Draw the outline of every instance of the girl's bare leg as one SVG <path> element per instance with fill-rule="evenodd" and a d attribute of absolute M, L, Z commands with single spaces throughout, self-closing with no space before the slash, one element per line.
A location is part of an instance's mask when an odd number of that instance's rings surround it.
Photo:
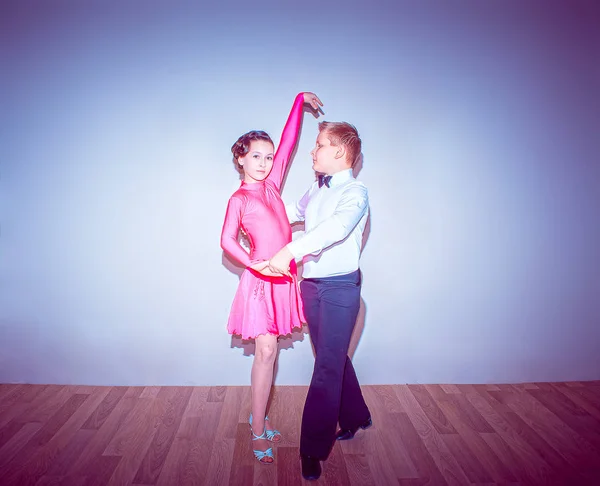
<path fill-rule="evenodd" d="M 277 354 L 277 336 L 267 334 L 257 336 L 255 340 L 256 345 L 254 361 L 252 366 L 251 379 L 252 403 L 252 414 L 253 418 L 252 427 L 254 434 L 261 436 L 265 428 L 265 423 L 264 418 L 266 414 L 266 408 L 272 384 L 274 365 Z M 260 450 L 267 450 L 270 446 L 266 439 L 253 441 L 253 449 Z M 262 462 L 272 462 L 272 458 L 265 458 Z"/>

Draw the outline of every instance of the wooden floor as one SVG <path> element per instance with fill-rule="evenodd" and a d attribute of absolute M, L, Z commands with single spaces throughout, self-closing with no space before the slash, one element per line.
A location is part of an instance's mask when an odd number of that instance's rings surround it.
<path fill-rule="evenodd" d="M 250 404 L 249 387 L 103 387 L 0 384 L 0 485 L 100 485 L 109 484 L 160 485 L 281 485 L 309 483 L 301 479 L 298 456 L 299 430 L 306 387 L 279 386 L 275 389 L 270 413 L 273 423 L 284 433 L 284 440 L 275 447 L 276 464 L 265 466 L 252 459 L 247 420 Z M 600 382 L 505 385 L 403 385 L 362 387 L 375 424 L 368 431 L 360 431 L 353 440 L 335 444 L 318 484 L 345 485 L 514 484 L 600 485 Z"/>

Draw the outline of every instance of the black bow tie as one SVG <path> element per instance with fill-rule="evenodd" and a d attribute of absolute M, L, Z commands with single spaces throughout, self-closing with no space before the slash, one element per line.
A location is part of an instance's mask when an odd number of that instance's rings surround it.
<path fill-rule="evenodd" d="M 319 188 L 323 186 L 324 185 L 329 188 L 330 186 L 330 182 L 332 178 L 332 176 L 330 175 L 319 175 L 318 178 L 318 184 Z"/>

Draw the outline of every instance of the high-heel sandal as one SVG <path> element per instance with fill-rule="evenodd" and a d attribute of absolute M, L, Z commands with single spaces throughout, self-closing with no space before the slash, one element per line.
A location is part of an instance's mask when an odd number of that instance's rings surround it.
<path fill-rule="evenodd" d="M 267 430 L 265 425 L 265 433 L 267 437 L 267 441 L 268 440 L 272 442 L 280 442 L 282 438 L 282 434 L 277 430 L 275 429 L 271 430 Z M 249 423 L 251 427 L 252 425 L 252 414 L 250 414 L 249 419 Z M 265 421 L 269 420 L 269 416 L 265 416 Z M 275 437 L 280 437 L 276 440 Z"/>
<path fill-rule="evenodd" d="M 264 451 L 258 450 L 253 450 L 253 453 L 256 459 L 262 464 L 273 464 L 274 460 L 273 452 L 272 448 L 268 448 L 268 449 Z M 263 439 L 267 439 L 265 431 L 259 436 L 255 435 L 251 427 L 251 433 L 253 437 L 252 439 L 253 441 Z M 272 461 L 264 461 L 262 460 L 267 457 L 271 457 Z"/>

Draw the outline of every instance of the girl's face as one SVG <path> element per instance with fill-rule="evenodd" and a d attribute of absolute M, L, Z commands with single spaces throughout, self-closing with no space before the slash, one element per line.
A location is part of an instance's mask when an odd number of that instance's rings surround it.
<path fill-rule="evenodd" d="M 249 152 L 243 157 L 238 157 L 238 163 L 242 166 L 244 173 L 244 182 L 249 183 L 253 183 L 260 182 L 266 179 L 272 169 L 274 154 L 274 146 L 269 142 L 261 140 L 255 140 L 251 142 Z"/>

